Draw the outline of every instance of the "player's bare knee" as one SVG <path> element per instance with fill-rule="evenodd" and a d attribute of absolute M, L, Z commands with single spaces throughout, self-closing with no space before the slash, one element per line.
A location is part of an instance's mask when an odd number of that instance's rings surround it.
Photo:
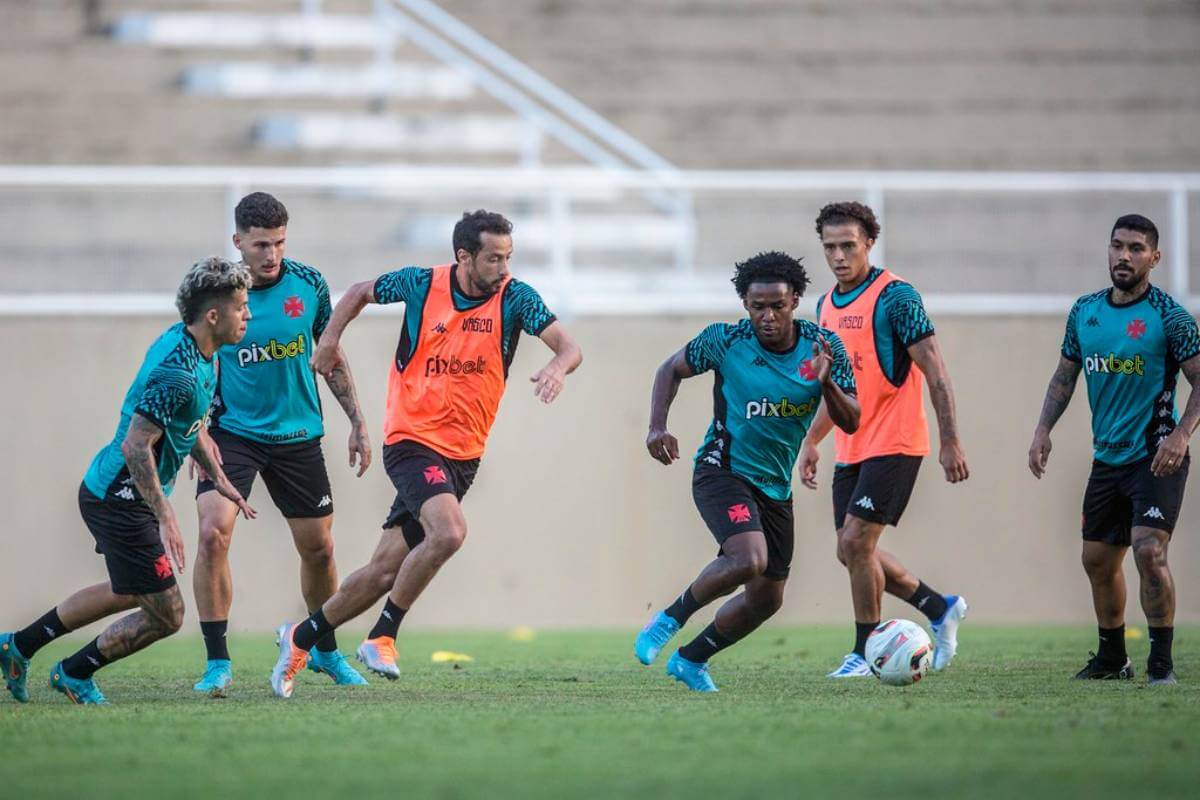
<path fill-rule="evenodd" d="M 309 543 L 299 548 L 299 555 L 306 564 L 318 566 L 327 566 L 333 562 L 334 550 L 333 538 L 329 536 L 315 542 Z"/>
<path fill-rule="evenodd" d="M 222 558 L 226 556 L 230 547 L 232 535 L 232 530 L 226 530 L 216 523 L 202 520 L 199 528 L 198 549 L 205 558 Z"/>
<path fill-rule="evenodd" d="M 1154 538 L 1144 538 L 1133 543 L 1134 558 L 1140 570 L 1157 569 L 1164 565 L 1166 561 L 1166 548 L 1164 543 Z"/>

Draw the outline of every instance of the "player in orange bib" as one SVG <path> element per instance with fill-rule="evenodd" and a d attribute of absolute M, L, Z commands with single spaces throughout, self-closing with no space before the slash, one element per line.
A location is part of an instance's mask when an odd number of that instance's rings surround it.
<path fill-rule="evenodd" d="M 521 332 L 539 337 L 556 355 L 531 377 L 536 397 L 549 404 L 561 393 L 566 377 L 582 363 L 582 352 L 532 287 L 510 277 L 509 265 L 513 250 L 510 222 L 501 215 L 480 210 L 465 214 L 454 228 L 452 241 L 456 262 L 430 269 L 406 268 L 352 286 L 336 307 L 313 358 L 313 368 L 325 375 L 338 364 L 338 342 L 346 326 L 370 303 L 406 303 L 404 321 L 388 384 L 383 461 L 397 492 L 372 561 L 348 577 L 335 594 L 303 622 L 280 626 L 280 656 L 271 677 L 272 688 L 279 697 L 291 697 L 294 677 L 304 667 L 308 651 L 323 636 L 388 595 L 380 617 L 356 653 L 368 669 L 390 679 L 398 679 L 395 640 L 401 620 L 443 564 L 462 546 L 468 528 L 459 503 L 473 481 L 508 378 L 508 370 Z"/>
<path fill-rule="evenodd" d="M 934 669 L 941 670 L 949 664 L 957 648 L 957 629 L 968 608 L 964 597 L 937 593 L 907 570 L 895 556 L 876 547 L 885 527 L 897 524 L 909 500 L 922 459 L 930 452 L 922 394 L 922 375 L 930 382 L 931 400 L 937 415 L 941 442 L 940 459 L 947 480 L 953 484 L 968 478 L 968 468 L 958 437 L 953 393 L 932 326 L 917 290 L 887 270 L 871 266 L 869 253 L 881 229 L 871 209 L 857 202 L 826 204 L 815 223 L 837 286 L 818 300 L 819 325 L 838 334 L 850 356 L 862 411 L 861 425 L 853 435 L 837 431 L 833 494 L 838 560 L 848 568 L 856 623 L 855 646 L 829 678 L 871 676 L 864 654 L 866 639 L 879 623 L 884 590 L 919 608 L 929 618 L 935 641 Z M 811 489 L 816 489 L 817 446 L 834 426 L 823 411 L 811 425 L 800 454 L 801 481 Z"/>

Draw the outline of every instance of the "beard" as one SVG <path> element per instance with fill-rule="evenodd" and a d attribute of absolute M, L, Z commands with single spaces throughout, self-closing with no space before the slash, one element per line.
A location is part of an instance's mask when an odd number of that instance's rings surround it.
<path fill-rule="evenodd" d="M 1114 269 L 1110 269 L 1110 278 L 1113 286 L 1123 291 L 1127 291 L 1137 286 L 1141 279 L 1130 269 L 1128 277 L 1118 277 Z"/>

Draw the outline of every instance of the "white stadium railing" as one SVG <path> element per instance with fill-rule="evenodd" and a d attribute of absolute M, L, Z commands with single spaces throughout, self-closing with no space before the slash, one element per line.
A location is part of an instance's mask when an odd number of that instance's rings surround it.
<path fill-rule="evenodd" d="M 67 166 L 0 166 L 0 190 L 142 188 L 223 191 L 227 200 L 225 219 L 232 220 L 232 207 L 243 194 L 256 187 L 379 192 L 381 196 L 428 201 L 474 194 L 489 199 L 541 199 L 547 214 L 538 221 L 547 256 L 544 265 L 522 271 L 565 313 L 609 315 L 684 314 L 737 310 L 726 275 L 710 264 L 662 265 L 661 254 L 648 245 L 645 257 L 622 257 L 622 269 L 596 270 L 579 268 L 572 233 L 577 219 L 588 220 L 587 213 L 574 213 L 573 204 L 595 198 L 650 191 L 685 192 L 708 198 L 750 196 L 761 200 L 807 192 L 861 198 L 873 206 L 887 231 L 888 198 L 897 193 L 945 197 L 948 207 L 959 197 L 974 194 L 1022 196 L 1117 194 L 1165 200 L 1169 218 L 1161 219 L 1166 279 L 1159 282 L 1193 309 L 1200 307 L 1200 298 L 1192 293 L 1189 272 L 1189 199 L 1200 190 L 1200 173 L 791 172 L 610 170 L 593 168 L 475 168 L 441 167 L 291 168 Z M 0 314 L 122 314 L 161 313 L 171 310 L 170 298 L 160 294 L 105 294 L 12 293 L 0 295 Z M 967 315 L 1060 314 L 1068 308 L 1073 296 L 1065 293 L 952 291 L 926 293 L 927 306 L 938 313 Z M 874 252 L 876 263 L 886 263 L 883 237 Z M 227 240 L 228 230 L 214 232 L 215 240 Z M 15 269 L 3 263 L 5 255 L 0 244 L 0 269 Z"/>

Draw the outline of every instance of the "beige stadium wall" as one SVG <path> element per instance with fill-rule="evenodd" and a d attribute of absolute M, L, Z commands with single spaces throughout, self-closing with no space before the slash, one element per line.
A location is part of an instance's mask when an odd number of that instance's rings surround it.
<path fill-rule="evenodd" d="M 651 376 L 658 363 L 711 320 L 664 316 L 655 318 L 578 318 L 567 323 L 583 345 L 586 360 L 559 400 L 547 408 L 534 400 L 527 378 L 548 356 L 539 340 L 523 338 L 477 483 L 464 502 L 470 528 L 466 545 L 439 575 L 410 617 L 410 626 L 469 628 L 635 626 L 685 585 L 716 550 L 691 503 L 688 460 L 666 469 L 643 450 Z M 1055 318 L 942 318 L 938 333 L 955 384 L 971 479 L 962 486 L 947 485 L 934 458 L 925 463 L 904 522 L 883 543 L 932 586 L 969 596 L 974 620 L 993 622 L 1090 622 L 1091 600 L 1078 557 L 1080 498 L 1089 465 L 1088 413 L 1082 385 L 1057 431 L 1048 476 L 1038 483 L 1025 467 L 1028 442 L 1057 353 L 1062 321 Z M 7 354 L 0 413 L 4 457 L 0 463 L 0 493 L 8 522 L 0 538 L 0 629 L 24 622 L 78 587 L 105 579 L 103 564 L 77 514 L 76 491 L 89 459 L 112 433 L 121 399 L 146 347 L 169 318 L 11 318 L 0 319 Z M 376 462 L 364 478 L 355 480 L 345 461 L 346 420 L 326 393 L 329 433 L 324 446 L 335 489 L 337 559 L 344 575 L 366 561 L 393 495 L 378 454 L 384 387 L 399 325 L 398 316 L 363 316 L 344 340 L 375 439 Z M 234 630 L 264 630 L 304 612 L 297 584 L 298 562 L 286 527 L 260 483 L 251 499 L 261 518 L 239 524 L 233 541 Z M 850 618 L 847 578 L 835 558 L 829 494 L 831 454 L 825 449 L 818 493 L 796 488 L 796 555 L 781 621 L 846 623 Z M 1181 622 L 1200 622 L 1199 505 L 1192 489 L 1171 551 Z M 690 456 L 710 420 L 712 379 L 702 376 L 683 384 L 670 426 Z M 189 559 L 196 557 L 196 525 L 192 487 L 184 475 L 173 500 L 184 529 Z M 1130 622 L 1144 624 L 1137 602 L 1135 574 L 1130 563 Z M 889 598 L 884 614 L 914 616 L 910 607 Z M 189 570 L 183 576 L 191 626 L 195 626 Z"/>

